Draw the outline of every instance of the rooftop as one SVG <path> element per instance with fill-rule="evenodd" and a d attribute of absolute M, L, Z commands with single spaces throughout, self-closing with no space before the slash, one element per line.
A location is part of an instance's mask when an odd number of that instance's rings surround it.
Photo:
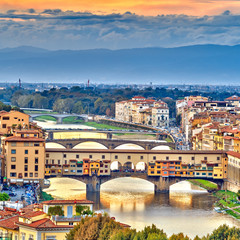
<path fill-rule="evenodd" d="M 88 200 L 48 200 L 50 201 L 45 201 L 41 203 L 43 204 L 48 205 L 52 205 L 63 204 L 61 205 L 68 204 L 92 204 L 95 202 Z"/>

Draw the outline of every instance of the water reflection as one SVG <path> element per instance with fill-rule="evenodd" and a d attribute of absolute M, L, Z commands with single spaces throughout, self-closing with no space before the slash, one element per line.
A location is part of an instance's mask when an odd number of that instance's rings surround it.
<path fill-rule="evenodd" d="M 76 180 L 56 178 L 51 180 L 51 187 L 45 191 L 52 193 L 56 198 L 77 199 L 84 199 L 86 198 L 95 202 L 94 207 L 95 211 L 101 210 L 109 213 L 110 216 L 114 216 L 119 221 L 126 223 L 139 230 L 143 229 L 147 225 L 155 224 L 160 228 L 164 229 L 167 234 L 182 232 L 191 237 L 197 235 L 201 236 L 205 235 L 222 224 L 227 224 L 231 226 L 236 226 L 240 227 L 240 222 L 226 215 L 219 214 L 213 211 L 213 205 L 216 199 L 209 194 L 191 194 L 188 190 L 187 193 L 172 192 L 169 194 L 154 194 L 152 185 L 145 181 L 130 178 L 126 179 L 119 179 L 116 181 L 111 181 L 107 184 L 102 186 L 101 193 L 85 193 L 85 185 Z M 141 191 L 145 188 L 145 192 Z"/>

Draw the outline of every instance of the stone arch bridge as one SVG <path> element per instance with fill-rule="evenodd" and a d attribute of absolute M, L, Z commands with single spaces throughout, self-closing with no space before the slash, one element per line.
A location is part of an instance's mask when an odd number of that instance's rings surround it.
<path fill-rule="evenodd" d="M 119 146 L 126 144 L 133 144 L 138 146 L 144 149 L 145 150 L 150 150 L 156 147 L 161 146 L 167 146 L 171 148 L 169 149 L 175 149 L 175 143 L 171 142 L 161 141 L 144 141 L 138 140 L 110 139 L 91 139 L 83 138 L 81 139 L 48 139 L 47 138 L 46 143 L 55 143 L 59 144 L 68 149 L 71 149 L 82 143 L 92 142 L 100 144 L 107 149 L 114 149 L 118 147 Z"/>
<path fill-rule="evenodd" d="M 131 173 L 121 172 L 112 172 L 110 176 L 63 176 L 66 177 L 71 178 L 82 182 L 86 184 L 86 191 L 89 192 L 100 192 L 101 185 L 107 182 L 117 178 L 130 177 L 142 179 L 146 180 L 154 184 L 154 190 L 155 192 L 164 193 L 169 192 L 169 190 L 170 186 L 176 183 L 193 178 L 179 177 L 168 177 L 153 176 L 149 176 L 145 173 L 135 172 Z M 218 185 L 218 189 L 225 189 L 224 179 L 211 179 L 207 178 L 204 180 L 207 180 L 217 184 Z"/>
<path fill-rule="evenodd" d="M 82 119 L 86 121 L 88 120 L 88 116 L 85 114 L 62 114 L 46 113 L 33 113 L 28 115 L 30 115 L 30 121 L 34 120 L 36 117 L 43 116 L 50 116 L 56 119 L 56 120 L 58 124 L 61 124 L 63 119 L 67 117 L 77 117 Z"/>

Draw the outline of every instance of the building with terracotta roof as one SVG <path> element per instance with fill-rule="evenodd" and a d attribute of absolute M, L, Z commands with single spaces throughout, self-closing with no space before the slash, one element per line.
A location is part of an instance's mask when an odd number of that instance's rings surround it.
<path fill-rule="evenodd" d="M 14 184 L 20 184 L 32 182 L 36 183 L 40 183 L 44 180 L 45 164 L 45 139 L 28 135 L 31 133 L 28 132 L 27 134 L 21 133 L 24 135 L 18 136 L 12 136 L 2 139 L 2 146 L 4 155 L 2 171 L 2 175 L 6 177 L 8 182 Z M 30 134 L 35 134 L 35 132 Z"/>
<path fill-rule="evenodd" d="M 240 190 L 240 153 L 235 152 L 233 151 L 229 151 L 228 153 L 227 151 L 228 157 L 228 171 L 227 188 L 228 190 L 236 192 Z"/>
<path fill-rule="evenodd" d="M 168 127 L 169 125 L 169 112 L 167 104 L 161 100 L 157 101 L 153 99 L 147 99 L 141 96 L 136 96 L 129 100 L 118 102 L 115 103 L 115 118 L 120 121 L 124 121 L 128 122 L 139 123 L 147 125 L 150 125 L 158 127 Z"/>

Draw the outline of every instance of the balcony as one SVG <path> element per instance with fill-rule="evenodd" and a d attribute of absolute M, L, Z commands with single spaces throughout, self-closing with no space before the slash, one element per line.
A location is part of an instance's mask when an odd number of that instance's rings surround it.
<path fill-rule="evenodd" d="M 80 222 L 82 217 L 80 216 L 74 216 L 70 217 L 62 216 L 52 216 L 52 220 L 58 222 Z"/>

